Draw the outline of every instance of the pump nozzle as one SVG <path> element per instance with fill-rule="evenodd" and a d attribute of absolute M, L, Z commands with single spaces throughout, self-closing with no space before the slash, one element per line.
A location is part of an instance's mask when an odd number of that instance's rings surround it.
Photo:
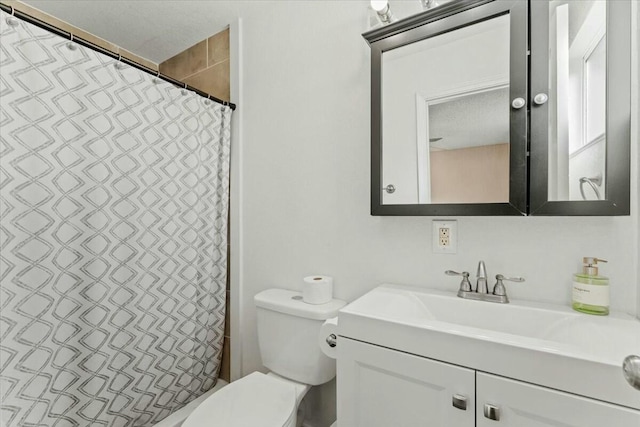
<path fill-rule="evenodd" d="M 607 263 L 608 261 L 606 260 L 593 257 L 584 257 L 583 260 L 583 273 L 585 274 L 597 276 L 598 274 L 598 268 L 597 266 L 598 262 L 602 262 Z"/>

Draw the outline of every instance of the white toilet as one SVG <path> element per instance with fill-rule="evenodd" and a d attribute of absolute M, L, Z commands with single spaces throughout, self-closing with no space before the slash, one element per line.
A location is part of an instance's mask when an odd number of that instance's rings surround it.
<path fill-rule="evenodd" d="M 325 320 L 336 316 L 339 309 L 345 305 L 345 301 L 335 300 L 325 304 L 315 305 L 304 303 L 299 292 L 280 289 L 269 289 L 256 295 L 254 299 L 257 310 L 257 320 L 259 344 L 263 365 L 271 371 L 266 374 L 254 372 L 226 386 L 201 403 L 186 420 L 182 427 L 296 427 L 298 406 L 311 386 L 326 383 L 335 377 L 336 371 L 335 361 L 323 354 L 318 344 L 318 335 Z"/>

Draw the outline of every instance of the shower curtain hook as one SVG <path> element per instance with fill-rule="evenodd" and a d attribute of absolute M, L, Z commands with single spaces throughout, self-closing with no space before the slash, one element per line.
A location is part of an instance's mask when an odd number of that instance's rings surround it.
<path fill-rule="evenodd" d="M 123 69 L 122 56 L 119 52 L 118 55 L 118 57 L 116 59 L 115 67 L 117 70 L 121 70 Z"/>
<path fill-rule="evenodd" d="M 13 27 L 17 27 L 19 25 L 19 21 L 16 19 L 15 14 L 15 8 L 12 6 L 10 6 L 11 9 L 11 13 L 10 17 L 6 18 L 6 20 L 7 24 Z"/>
<path fill-rule="evenodd" d="M 70 37 L 70 41 L 67 44 L 67 48 L 70 50 L 75 51 L 77 48 L 74 42 L 74 37 L 73 33 L 69 33 Z"/>

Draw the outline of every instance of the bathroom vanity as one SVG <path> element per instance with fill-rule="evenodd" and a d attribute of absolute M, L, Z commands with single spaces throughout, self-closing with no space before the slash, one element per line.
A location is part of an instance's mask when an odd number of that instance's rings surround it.
<path fill-rule="evenodd" d="M 625 382 L 621 362 L 627 355 L 640 353 L 640 321 L 630 316 L 612 314 L 607 317 L 583 315 L 563 306 L 515 301 L 507 305 L 460 299 L 453 293 L 392 285 L 384 285 L 374 289 L 343 309 L 339 315 L 338 364 L 338 420 L 340 425 L 352 427 L 399 426 L 526 426 L 627 427 L 640 425 L 640 392 Z"/>

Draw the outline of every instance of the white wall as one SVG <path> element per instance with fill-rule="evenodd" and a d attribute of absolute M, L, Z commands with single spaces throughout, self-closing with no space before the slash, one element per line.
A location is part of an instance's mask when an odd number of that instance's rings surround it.
<path fill-rule="evenodd" d="M 458 281 L 443 274 L 446 269 L 474 270 L 479 259 L 485 259 L 490 274 L 502 273 L 526 276 L 527 282 L 510 286 L 510 294 L 516 298 L 569 304 L 571 275 L 578 270 L 582 256 L 598 256 L 611 261 L 600 270 L 611 278 L 612 309 L 636 314 L 640 299 L 638 251 L 638 167 L 637 96 L 632 157 L 632 217 L 459 217 L 458 255 L 436 255 L 431 252 L 431 217 L 374 217 L 369 214 L 370 77 L 369 48 L 360 34 L 368 28 L 367 1 L 321 2 L 274 2 L 268 13 L 255 14 L 248 6 L 243 16 L 243 98 L 238 102 L 243 115 L 241 245 L 242 373 L 261 368 L 256 336 L 253 297 L 258 291 L 272 287 L 298 289 L 302 277 L 311 274 L 334 275 L 336 297 L 351 301 L 381 283 L 389 282 L 456 290 Z"/>

